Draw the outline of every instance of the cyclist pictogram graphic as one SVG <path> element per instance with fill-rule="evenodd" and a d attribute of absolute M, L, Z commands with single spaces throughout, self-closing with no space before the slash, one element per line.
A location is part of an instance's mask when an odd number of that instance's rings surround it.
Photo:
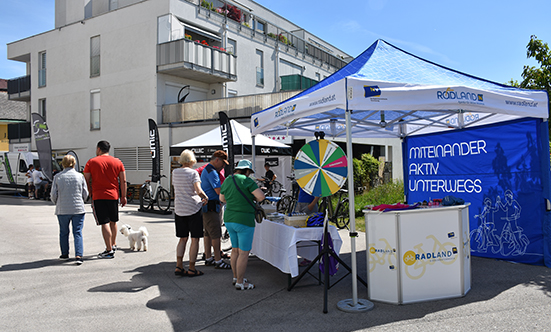
<path fill-rule="evenodd" d="M 528 238 L 524 233 L 522 228 L 518 226 L 518 221 L 520 217 L 522 209 L 519 203 L 514 198 L 512 191 L 508 189 L 505 192 L 503 202 L 500 196 L 496 196 L 495 204 L 492 208 L 490 197 L 484 200 L 484 207 L 481 214 L 474 216 L 480 219 L 480 224 L 478 228 L 471 231 L 470 237 L 473 251 L 482 253 L 486 253 L 490 247 L 492 253 L 504 256 L 515 256 L 524 255 L 530 242 Z M 500 214 L 499 221 L 494 220 L 496 212 Z"/>
<path fill-rule="evenodd" d="M 395 249 L 391 246 L 387 240 L 383 238 L 378 240 L 385 243 L 384 249 L 377 249 L 375 243 L 369 243 L 369 271 L 372 272 L 374 271 L 377 265 L 386 266 L 395 266 L 397 260 L 396 253 Z"/>

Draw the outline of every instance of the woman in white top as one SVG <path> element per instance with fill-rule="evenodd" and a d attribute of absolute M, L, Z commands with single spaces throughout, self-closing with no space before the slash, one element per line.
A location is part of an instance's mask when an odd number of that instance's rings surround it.
<path fill-rule="evenodd" d="M 199 247 L 199 239 L 203 237 L 203 229 L 202 206 L 206 204 L 208 200 L 207 196 L 201 188 L 201 183 L 198 171 L 191 168 L 196 162 L 196 158 L 191 150 L 184 150 L 180 156 L 179 163 L 183 166 L 173 170 L 172 178 L 175 195 L 175 221 L 176 235 L 179 239 L 177 247 L 177 262 L 175 274 L 179 276 L 187 276 L 191 277 L 203 275 L 203 272 L 196 269 L 195 265 Z M 189 267 L 187 271 L 184 269 L 183 262 L 187 241 L 190 234 L 192 239 L 189 254 Z"/>
<path fill-rule="evenodd" d="M 63 171 L 56 175 L 53 180 L 51 194 L 51 201 L 56 204 L 55 213 L 59 221 L 60 233 L 60 242 L 61 254 L 60 259 L 69 259 L 69 224 L 72 223 L 74 240 L 76 262 L 78 266 L 83 263 L 83 248 L 82 231 L 85 215 L 85 209 L 84 202 L 88 197 L 88 191 L 86 181 L 83 174 L 77 172 L 74 168 L 76 161 L 72 155 L 65 155 L 62 161 Z"/>

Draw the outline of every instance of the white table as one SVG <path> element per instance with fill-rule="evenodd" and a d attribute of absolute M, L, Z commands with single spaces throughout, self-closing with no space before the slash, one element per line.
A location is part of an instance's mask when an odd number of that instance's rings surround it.
<path fill-rule="evenodd" d="M 315 227 L 297 228 L 265 219 L 262 223 L 256 225 L 252 249 L 251 253 L 275 267 L 284 273 L 290 274 L 292 278 L 299 276 L 299 269 L 297 255 L 312 260 L 318 255 L 318 246 L 297 247 L 297 243 L 305 241 L 321 241 L 323 234 L 323 227 Z M 338 255 L 342 245 L 342 240 L 337 230 L 334 226 L 329 226 L 329 230 L 333 243 L 335 253 Z"/>

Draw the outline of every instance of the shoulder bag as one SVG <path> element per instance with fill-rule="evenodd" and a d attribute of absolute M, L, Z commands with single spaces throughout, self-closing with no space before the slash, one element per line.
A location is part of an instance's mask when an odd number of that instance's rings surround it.
<path fill-rule="evenodd" d="M 255 219 L 257 223 L 261 223 L 262 221 L 266 216 L 266 214 L 263 208 L 256 203 L 253 203 L 243 192 L 238 185 L 235 179 L 235 175 L 232 175 L 232 178 L 235 185 L 237 189 L 245 199 L 255 210 Z"/>

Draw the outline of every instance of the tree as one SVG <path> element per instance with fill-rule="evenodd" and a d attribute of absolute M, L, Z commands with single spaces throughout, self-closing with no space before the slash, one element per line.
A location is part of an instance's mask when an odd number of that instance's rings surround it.
<path fill-rule="evenodd" d="M 527 58 L 534 58 L 539 64 L 539 68 L 525 65 L 523 69 L 522 76 L 523 80 L 519 83 L 511 79 L 507 84 L 514 86 L 527 89 L 535 89 L 546 90 L 551 95 L 551 53 L 547 43 L 540 40 L 534 35 L 532 35 L 527 46 Z M 550 135 L 551 133 L 551 123 L 550 125 Z"/>

